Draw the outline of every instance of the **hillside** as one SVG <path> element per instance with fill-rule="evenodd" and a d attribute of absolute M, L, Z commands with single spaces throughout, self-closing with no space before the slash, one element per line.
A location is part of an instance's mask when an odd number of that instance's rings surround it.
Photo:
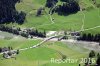
<path fill-rule="evenodd" d="M 60 16 L 55 13 L 56 14 L 51 15 L 51 17 L 50 17 L 49 13 L 48 15 L 49 9 L 47 8 L 44 9 L 48 12 L 47 13 L 43 12 L 43 15 L 39 16 L 41 17 L 36 17 L 37 8 L 38 10 L 40 7 L 44 7 L 46 2 L 45 0 L 40 0 L 38 1 L 34 0 L 30 0 L 26 1 L 28 0 L 23 0 L 22 2 L 17 4 L 16 6 L 17 10 L 21 11 L 25 11 L 23 12 L 27 13 L 26 19 L 24 24 L 20 26 L 23 27 L 32 27 L 42 30 L 48 30 L 46 31 L 51 30 L 69 30 L 67 29 L 75 30 L 79 30 L 83 27 L 81 26 L 84 25 L 84 29 L 86 29 L 98 26 L 100 25 L 100 10 L 99 12 L 100 8 L 98 7 L 97 9 L 96 5 L 93 4 L 91 0 L 84 0 L 86 1 L 82 0 L 79 0 L 80 7 L 83 9 L 86 9 L 82 11 L 77 12 L 79 13 L 68 15 L 70 16 Z M 96 30 L 94 29 L 90 31 L 94 32 L 99 32 L 100 27 L 99 29 L 98 27 Z M 52 25 L 52 21 L 51 18 L 53 18 L 54 18 L 54 22 Z M 95 0 L 97 1 L 98 4 L 99 2 L 99 0 Z M 59 1 L 58 4 L 61 4 Z"/>
<path fill-rule="evenodd" d="M 91 66 L 95 66 L 97 58 L 100 58 L 100 0 L 76 0 L 75 2 L 67 3 L 61 1 L 73 1 L 71 0 L 59 0 L 51 5 L 48 6 L 54 6 L 50 8 L 46 7 L 47 0 L 21 0 L 20 1 L 19 3 L 19 0 L 10 0 L 16 2 L 16 4 L 10 3 L 12 4 L 9 3 L 10 6 L 3 7 L 6 4 L 3 4 L 1 12 L 0 14 L 2 14 L 3 15 L 2 13 L 11 13 L 10 17 L 9 14 L 6 17 L 5 14 L 4 17 L 8 18 L 12 17 L 11 21 L 3 24 L 0 24 L 0 66 L 85 66 L 86 64 L 89 65 L 92 61 Z M 95 55 L 94 57 L 90 57 L 90 53 L 92 50 Z M 65 61 L 72 58 L 72 63 L 68 62 Z M 2 18 L 1 21 L 2 23 L 2 19 L 7 20 L 0 15 L 0 18 Z M 14 7 L 11 9 L 9 8 L 12 7 L 11 5 L 15 5 L 15 9 Z M 5 3 L 5 2 L 9 0 L 0 0 L 2 1 Z M 62 12 L 60 11 L 67 12 L 67 14 L 65 13 L 60 13 Z M 48 0 L 48 1 L 56 1 L 58 0 Z M 3 9 L 7 10 L 4 12 L 2 11 Z M 66 7 L 66 10 L 64 10 L 64 7 Z M 8 57 L 4 57 L 7 55 L 8 55 Z M 74 63 L 73 61 L 77 60 Z M 52 5 L 55 4 L 56 3 L 56 5 Z M 72 5 L 74 4 L 75 6 Z M 8 8 L 9 10 L 7 11 Z M 89 61 L 90 58 L 90 63 Z M 75 8 L 75 12 L 74 10 Z M 13 20 L 14 18 L 14 22 Z"/>

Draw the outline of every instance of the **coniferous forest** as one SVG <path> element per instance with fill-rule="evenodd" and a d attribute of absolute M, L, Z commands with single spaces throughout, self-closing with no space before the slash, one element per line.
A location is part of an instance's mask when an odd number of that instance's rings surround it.
<path fill-rule="evenodd" d="M 20 3 L 20 0 L 0 0 L 0 22 L 1 24 L 8 23 L 12 23 L 10 22 L 14 23 L 15 22 L 19 24 L 23 24 L 25 19 L 26 14 L 22 11 L 20 12 L 17 11 L 15 7 L 16 3 Z"/>

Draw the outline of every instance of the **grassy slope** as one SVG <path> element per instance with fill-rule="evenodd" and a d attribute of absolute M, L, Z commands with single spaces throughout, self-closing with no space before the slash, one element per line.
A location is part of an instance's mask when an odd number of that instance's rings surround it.
<path fill-rule="evenodd" d="M 43 61 L 48 60 L 52 57 L 56 58 L 59 57 L 59 54 L 54 51 L 54 50 L 44 47 L 39 47 L 41 48 L 30 49 L 25 51 L 21 51 L 19 55 L 17 56 L 17 60 L 15 61 L 14 59 L 2 60 L 0 59 L 0 66 L 9 66 L 10 63 L 10 66 L 14 66 L 12 65 L 17 66 L 18 66 L 18 64 L 21 66 L 22 65 L 23 66 L 27 65 L 28 66 L 33 66 L 34 64 L 33 63 L 37 64 L 37 60 L 45 60 Z M 32 46 L 40 42 L 39 40 L 0 40 L 0 47 L 6 47 L 11 46 L 15 49 L 24 48 Z M 0 56 L 1 59 L 3 57 Z"/>
<path fill-rule="evenodd" d="M 8 47 L 8 46 L 12 46 L 14 49 L 17 48 L 18 49 L 18 48 L 25 48 L 25 47 L 33 46 L 34 44 L 36 44 L 41 41 L 35 41 L 35 40 L 27 40 L 25 39 L 23 40 L 23 39 L 20 40 L 20 39 L 16 39 L 16 40 L 15 39 L 11 39 L 11 40 L 0 40 L 0 47 Z M 17 48 L 17 47 L 19 47 Z"/>
<path fill-rule="evenodd" d="M 57 59 L 61 58 L 61 55 L 57 52 L 60 52 L 68 57 L 73 58 L 77 58 L 77 59 L 81 58 L 86 57 L 87 54 L 83 54 L 85 53 L 81 54 L 80 52 L 73 50 L 72 50 L 69 48 L 64 44 L 59 42 L 55 42 L 53 46 L 52 43 L 53 42 L 48 42 L 46 43 L 42 46 L 38 48 L 26 50 L 27 51 L 21 51 L 19 55 L 17 56 L 17 60 L 15 60 L 12 58 L 13 59 L 8 59 L 2 60 L 0 59 L 0 66 L 14 66 L 12 65 L 16 66 L 20 65 L 18 66 L 26 66 L 24 65 L 29 66 L 39 66 L 37 65 L 39 62 L 40 66 L 45 66 L 43 65 L 50 66 L 57 66 L 61 65 L 64 66 L 69 65 L 71 66 L 76 65 L 79 63 L 69 64 L 70 63 L 66 64 L 52 64 L 50 61 L 51 58 L 59 58 Z M 33 46 L 33 45 L 38 43 L 40 41 L 34 40 L 15 40 L 17 41 L 13 40 L 8 40 L 10 41 L 6 40 L 0 40 L 0 47 L 9 46 L 11 46 L 16 49 L 19 48 L 23 48 L 31 46 Z M 2 57 L 0 56 L 1 59 Z"/>
<path fill-rule="evenodd" d="M 52 16 L 55 20 L 54 19 L 55 23 L 53 24 L 52 25 L 50 19 L 48 15 L 44 13 L 45 14 L 39 17 L 34 16 L 36 15 L 36 10 L 33 9 L 39 9 L 37 8 L 42 7 L 45 5 L 45 1 L 47 0 L 38 0 L 40 1 L 36 0 L 23 0 L 23 2 L 19 4 L 16 5 L 17 10 L 22 10 L 26 12 L 27 14 L 27 18 L 25 22 L 26 23 L 21 26 L 22 27 L 33 27 L 37 28 L 41 30 L 45 30 L 43 29 L 48 30 L 65 30 L 69 29 L 74 30 L 79 30 L 81 29 L 83 16 L 82 12 L 78 12 L 78 13 L 67 16 L 59 16 L 56 14 L 52 15 Z M 95 8 L 95 7 L 91 2 L 90 0 L 79 0 L 82 1 L 85 6 L 86 7 L 90 7 L 94 8 L 92 10 L 84 11 L 83 11 L 86 17 L 84 20 L 85 22 L 85 28 L 89 28 L 94 27 L 100 25 L 100 15 L 99 17 L 100 13 L 98 10 L 100 10 L 100 9 Z M 100 32 L 99 30 L 100 28 L 98 29 L 93 30 L 93 32 Z M 99 3 L 99 0 L 96 1 Z M 48 11 L 47 7 L 46 10 Z"/>

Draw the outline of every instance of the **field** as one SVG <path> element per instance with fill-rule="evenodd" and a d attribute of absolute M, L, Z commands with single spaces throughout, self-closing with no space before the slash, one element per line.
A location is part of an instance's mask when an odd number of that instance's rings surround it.
<path fill-rule="evenodd" d="M 87 57 L 87 54 L 89 53 L 80 53 L 79 51 L 73 50 L 67 47 L 67 45 L 61 42 L 46 42 L 45 44 L 37 48 L 35 48 L 23 51 L 20 51 L 20 54 L 16 56 L 16 61 L 14 58 L 8 59 L 3 59 L 3 61 L 1 55 L 0 58 L 0 66 L 14 66 L 12 65 L 17 66 L 25 66 L 23 65 L 30 66 L 60 66 L 60 65 L 64 66 L 68 65 L 73 66 L 77 65 L 76 66 L 78 65 L 78 61 L 77 63 L 69 64 L 71 63 L 60 63 L 62 64 L 55 63 L 51 63 L 51 58 L 60 59 L 62 58 L 62 55 L 58 52 L 62 52 L 61 53 L 69 58 L 78 59 Z M 11 46 L 15 49 L 23 48 L 32 46 L 40 42 L 41 41 L 35 40 L 25 40 L 27 39 L 23 40 L 19 40 L 17 39 L 16 41 L 12 39 L 13 40 L 0 40 L 0 46 L 2 47 Z"/>
<path fill-rule="evenodd" d="M 44 14 L 39 17 L 34 16 L 36 15 L 36 13 L 37 9 L 41 7 L 44 7 L 46 1 L 44 0 L 37 1 L 35 0 L 29 0 L 27 1 L 25 0 L 21 3 L 16 5 L 17 10 L 26 12 L 27 14 L 26 20 L 24 24 L 19 27 L 25 28 L 27 27 L 31 28 L 32 27 L 37 29 L 49 31 L 53 31 L 54 29 L 54 31 L 63 30 L 81 30 L 82 26 L 83 26 L 84 29 L 92 28 L 98 26 L 100 26 L 100 21 L 99 23 L 100 19 L 100 8 L 96 8 L 95 4 L 94 6 L 93 3 L 89 0 L 85 0 L 84 2 L 84 0 L 80 0 L 80 2 L 82 1 L 82 4 L 80 4 L 81 6 L 86 8 L 86 10 L 84 11 L 79 11 L 78 13 L 67 16 L 60 16 L 57 14 L 56 13 L 52 15 L 51 16 L 46 13 L 43 12 L 43 13 Z M 88 31 L 85 32 L 91 32 L 95 33 L 97 32 L 99 33 L 100 31 L 99 30 L 100 28 L 99 27 L 96 29 L 95 29 Z M 51 18 L 54 18 L 54 22 L 53 24 Z M 47 7 L 46 9 L 47 13 L 49 9 Z M 99 3 L 99 0 L 96 1 Z M 16 23 L 15 25 L 17 26 Z"/>

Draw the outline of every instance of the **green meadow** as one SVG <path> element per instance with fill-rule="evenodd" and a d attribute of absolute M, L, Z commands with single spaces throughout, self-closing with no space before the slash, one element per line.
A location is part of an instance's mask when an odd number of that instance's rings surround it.
<path fill-rule="evenodd" d="M 46 0 L 38 0 L 40 1 L 36 0 L 25 0 L 22 2 L 17 4 L 16 7 L 18 11 L 23 11 L 27 13 L 26 19 L 24 24 L 23 25 L 19 25 L 15 24 L 13 25 L 19 26 L 23 28 L 29 27 L 30 29 L 31 27 L 41 30 L 51 31 L 56 30 L 54 31 L 61 30 L 81 30 L 82 24 L 83 26 L 83 20 L 84 22 L 84 29 L 86 29 L 98 26 L 100 25 L 100 8 L 96 8 L 96 6 L 90 1 L 92 0 L 81 0 L 78 2 L 82 2 L 83 3 L 79 5 L 86 8 L 86 10 L 82 11 L 77 12 L 79 13 L 69 15 L 67 16 L 59 16 L 59 15 L 55 13 L 56 14 L 51 15 L 52 18 L 54 18 L 54 23 L 52 24 L 50 17 L 47 13 L 43 12 L 43 15 L 39 16 L 41 17 L 36 17 L 36 13 L 37 9 L 41 8 L 39 7 L 44 7 L 46 2 Z M 85 32 L 91 32 L 95 33 L 96 32 L 100 32 L 99 30 L 100 28 L 98 28 L 93 30 L 87 31 Z M 48 12 L 50 10 L 47 8 L 44 9 Z M 99 2 L 100 4 L 99 0 L 96 0 L 98 4 Z M 57 3 L 60 4 L 60 2 Z"/>
<path fill-rule="evenodd" d="M 57 63 L 53 63 L 51 62 L 51 58 L 60 59 L 62 59 L 62 55 L 64 55 L 68 58 L 77 59 L 86 58 L 88 55 L 88 53 L 81 53 L 78 51 L 74 50 L 74 48 L 72 49 L 68 47 L 65 43 L 59 42 L 47 42 L 45 43 L 39 47 L 31 49 L 30 49 L 24 51 L 20 51 L 20 52 L 17 56 L 16 54 L 16 59 L 13 58 L 9 59 L 2 59 L 2 55 L 0 55 L 0 66 L 60 66 L 60 65 L 64 66 L 68 65 L 73 66 L 77 65 L 76 66 L 79 64 L 79 60 L 77 63 L 59 63 L 61 64 Z M 17 41 L 13 40 L 0 40 L 0 47 L 12 46 L 14 48 L 12 49 L 17 49 L 29 47 L 34 45 L 40 42 L 42 40 L 38 41 L 40 40 L 28 40 L 24 39 L 26 40 L 15 40 Z M 84 49 L 83 49 L 84 51 L 86 50 Z"/>

